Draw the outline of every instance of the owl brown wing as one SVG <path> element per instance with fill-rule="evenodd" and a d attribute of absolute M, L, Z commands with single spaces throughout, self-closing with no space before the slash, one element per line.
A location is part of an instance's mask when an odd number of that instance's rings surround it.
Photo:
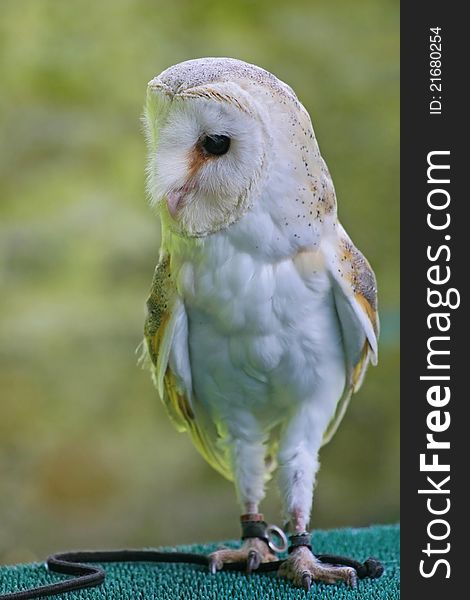
<path fill-rule="evenodd" d="M 322 245 L 323 258 L 332 283 L 333 293 L 337 313 L 339 319 L 346 362 L 347 379 L 343 395 L 338 404 L 335 415 L 324 436 L 324 443 L 328 442 L 334 434 L 345 412 L 352 394 L 360 388 L 369 362 L 376 365 L 378 356 L 379 319 L 377 309 L 377 288 L 375 276 L 367 260 L 354 245 L 339 222 L 335 236 L 326 237 Z"/>
<path fill-rule="evenodd" d="M 188 431 L 195 446 L 209 464 L 229 480 L 232 476 L 226 458 L 217 445 L 218 438 L 216 429 L 208 414 L 196 400 L 192 391 L 191 374 L 188 346 L 188 328 L 187 317 L 183 302 L 177 292 L 170 268 L 170 256 L 164 254 L 157 265 L 152 282 L 150 294 L 147 301 L 147 315 L 144 327 L 144 349 L 152 374 L 153 381 L 170 417 L 178 431 Z M 174 360 L 170 366 L 170 353 L 175 343 Z"/>

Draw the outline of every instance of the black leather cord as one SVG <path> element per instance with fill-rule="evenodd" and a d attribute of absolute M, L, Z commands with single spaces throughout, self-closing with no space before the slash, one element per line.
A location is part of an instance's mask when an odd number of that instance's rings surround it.
<path fill-rule="evenodd" d="M 209 563 L 209 557 L 201 554 L 166 551 L 162 552 L 151 550 L 118 550 L 116 551 L 87 551 L 65 552 L 52 555 L 47 559 L 46 564 L 49 571 L 62 574 L 74 576 L 75 578 L 22 591 L 10 593 L 0 596 L 0 600 L 31 600 L 101 585 L 105 579 L 105 571 L 98 566 L 87 564 L 91 563 L 128 562 L 181 563 L 194 564 L 207 567 Z M 378 560 L 371 558 L 362 563 L 349 558 L 334 555 L 324 554 L 315 556 L 322 562 L 337 565 L 354 567 L 360 579 L 367 577 L 374 578 L 380 577 L 384 571 L 383 566 Z M 273 562 L 263 563 L 253 573 L 263 573 L 276 571 L 285 560 L 281 560 Z M 246 562 L 241 562 L 224 564 L 223 571 L 239 571 L 246 572 Z"/>

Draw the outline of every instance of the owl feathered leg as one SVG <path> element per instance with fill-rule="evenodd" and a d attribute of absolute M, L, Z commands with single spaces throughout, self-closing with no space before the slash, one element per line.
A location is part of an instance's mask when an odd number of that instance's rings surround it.
<path fill-rule="evenodd" d="M 310 518 L 315 478 L 319 466 L 318 453 L 321 444 L 323 428 L 310 421 L 305 414 L 301 414 L 292 421 L 286 431 L 279 451 L 279 480 L 284 504 L 292 534 L 290 554 L 279 570 L 278 574 L 287 578 L 295 585 L 309 590 L 313 581 L 321 581 L 327 583 L 345 582 L 355 588 L 356 582 L 356 571 L 349 567 L 343 567 L 322 563 L 314 556 L 310 543 L 310 536 L 307 532 Z M 296 437 L 302 441 L 295 444 Z M 303 433 L 298 437 L 299 429 Z"/>
<path fill-rule="evenodd" d="M 258 513 L 259 504 L 264 497 L 264 486 L 267 470 L 265 462 L 265 447 L 262 440 L 250 441 L 239 439 L 229 441 L 231 460 L 237 492 L 240 503 L 244 509 L 244 514 L 241 515 L 242 529 L 242 535 L 246 530 L 250 536 L 250 529 L 246 529 L 246 523 L 263 522 L 263 516 Z M 251 530 L 253 537 L 244 536 L 242 548 L 236 549 L 220 548 L 210 555 L 210 569 L 213 574 L 222 568 L 225 563 L 240 562 L 246 562 L 248 572 L 257 569 L 262 562 L 268 562 L 277 560 L 276 556 L 270 549 L 265 541 L 254 535 L 256 526 Z"/>

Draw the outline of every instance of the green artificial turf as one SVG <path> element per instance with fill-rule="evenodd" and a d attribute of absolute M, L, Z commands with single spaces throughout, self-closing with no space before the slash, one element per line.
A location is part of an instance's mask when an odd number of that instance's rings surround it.
<path fill-rule="evenodd" d="M 154 600 L 179 598 L 212 600 L 279 599 L 298 599 L 307 597 L 303 590 L 294 588 L 287 582 L 273 574 L 247 576 L 243 574 L 227 572 L 211 575 L 202 567 L 180 564 L 120 563 L 103 565 L 107 575 L 103 586 L 61 595 L 55 598 L 66 600 Z M 319 553 L 329 553 L 348 556 L 362 561 L 371 556 L 383 561 L 385 571 L 381 578 L 359 580 L 357 589 L 353 590 L 343 584 L 335 585 L 315 584 L 308 596 L 323 600 L 353 599 L 388 600 L 399 599 L 399 525 L 392 525 L 355 529 L 343 529 L 315 532 L 313 537 L 315 551 Z M 63 576 L 48 573 L 43 564 L 34 564 L 0 567 L 0 595 L 61 580 Z M 181 551 L 207 553 L 218 547 L 221 543 L 181 546 L 176 549 Z M 237 542 L 232 541 L 223 543 L 228 546 L 236 546 Z"/>

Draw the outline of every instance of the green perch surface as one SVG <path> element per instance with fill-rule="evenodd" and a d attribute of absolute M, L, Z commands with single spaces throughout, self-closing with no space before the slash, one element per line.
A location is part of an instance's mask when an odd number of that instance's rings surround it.
<path fill-rule="evenodd" d="M 399 600 L 399 525 L 384 525 L 365 528 L 349 528 L 324 531 L 315 531 L 313 539 L 315 552 L 348 556 L 363 561 L 369 557 L 379 558 L 386 570 L 381 578 L 359 580 L 357 590 L 350 589 L 344 584 L 330 585 L 314 584 L 308 596 L 303 590 L 292 587 L 289 583 L 273 574 L 247 576 L 243 574 L 231 572 L 210 575 L 203 567 L 181 564 L 120 563 L 103 565 L 106 575 L 106 581 L 102 586 L 61 595 L 54 597 L 60 600 L 167 600 L 180 598 L 186 600 L 232 600 L 267 599 L 278 600 L 314 598 L 325 600 Z M 35 563 L 0 567 L 0 595 L 62 580 L 62 576 L 47 572 L 43 564 Z M 221 545 L 236 546 L 238 541 L 223 542 L 182 546 L 170 549 L 188 552 L 209 553 Z"/>

